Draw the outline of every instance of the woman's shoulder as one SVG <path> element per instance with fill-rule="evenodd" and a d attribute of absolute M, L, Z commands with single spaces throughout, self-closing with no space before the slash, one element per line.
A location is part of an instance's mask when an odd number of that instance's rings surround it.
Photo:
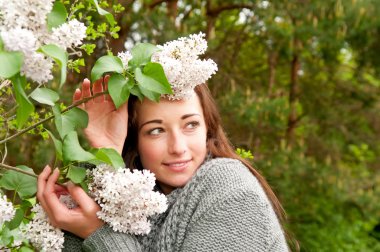
<path fill-rule="evenodd" d="M 259 185 L 259 184 L 256 178 L 247 166 L 237 159 L 227 158 L 214 158 L 205 162 L 199 169 L 203 170 L 204 176 L 208 183 L 215 183 L 220 187 L 223 185 L 229 187 L 232 185 L 239 186 L 245 186 L 250 187 Z"/>
<path fill-rule="evenodd" d="M 239 160 L 226 158 L 215 158 L 204 163 L 200 169 L 201 175 L 197 185 L 192 192 L 188 194 L 189 197 L 188 206 L 193 206 L 192 220 L 196 223 L 218 216 L 225 219 L 236 218 L 233 220 L 248 218 L 254 228 L 265 230 L 265 232 L 273 232 L 281 234 L 281 228 L 271 203 L 259 181 L 250 170 L 250 169 Z"/>
<path fill-rule="evenodd" d="M 240 195 L 240 196 L 245 195 L 248 197 L 255 197 L 259 201 L 266 204 L 268 201 L 265 193 L 260 183 L 247 166 L 240 161 L 240 160 L 228 158 L 215 158 L 205 162 L 200 168 L 203 179 L 201 179 L 202 186 L 201 187 L 205 197 L 210 196 L 214 198 L 225 198 L 229 196 Z"/>

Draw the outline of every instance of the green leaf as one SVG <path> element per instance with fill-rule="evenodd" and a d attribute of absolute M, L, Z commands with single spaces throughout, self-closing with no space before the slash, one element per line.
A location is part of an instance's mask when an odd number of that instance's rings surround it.
<path fill-rule="evenodd" d="M 25 174 L 10 170 L 5 173 L 0 180 L 0 187 L 2 187 L 8 190 L 13 190 L 18 193 L 21 199 L 25 199 L 25 198 L 33 196 L 36 193 L 37 189 L 37 179 L 34 177 Z M 28 167 L 23 165 L 16 166 L 23 170 L 30 172 L 34 174 L 33 170 L 32 169 Z"/>
<path fill-rule="evenodd" d="M 62 115 L 60 111 L 58 105 L 57 105 L 53 107 L 53 112 L 55 116 L 55 124 L 58 132 L 62 140 L 69 132 L 70 132 L 79 128 L 86 128 L 88 124 L 88 113 L 83 110 L 77 107 L 75 107 L 71 109 L 63 114 Z"/>
<path fill-rule="evenodd" d="M 52 109 L 54 116 L 54 122 L 57 130 L 62 140 L 64 136 L 63 133 L 62 117 L 59 104 L 54 104 L 56 105 L 52 107 Z"/>
<path fill-rule="evenodd" d="M 59 1 L 55 1 L 51 12 L 47 15 L 47 20 L 48 28 L 51 32 L 52 28 L 55 28 L 66 22 L 68 15 L 67 11 L 63 3 Z"/>
<path fill-rule="evenodd" d="M 132 58 L 128 63 L 128 65 L 135 67 L 139 67 L 140 65 L 144 65 L 150 62 L 153 54 L 154 53 L 160 50 L 158 47 L 152 44 L 146 43 L 137 43 L 131 50 Z"/>
<path fill-rule="evenodd" d="M 173 93 L 170 85 L 166 77 L 163 69 L 161 65 L 157 63 L 155 63 L 149 62 L 144 68 L 142 72 L 140 68 L 136 68 L 135 71 L 135 77 L 139 85 L 140 85 L 145 89 L 156 92 L 162 94 L 171 94 Z"/>
<path fill-rule="evenodd" d="M 116 73 L 115 73 L 113 74 L 112 74 L 108 82 L 108 90 L 111 97 L 116 107 L 117 108 L 118 108 L 128 100 L 130 93 L 129 88 L 128 81 L 125 77 L 120 74 Z"/>
<path fill-rule="evenodd" d="M 19 227 L 19 226 L 22 221 L 24 217 L 25 212 L 24 211 L 24 210 L 20 208 L 18 209 L 17 209 L 14 217 L 7 225 L 10 230 L 12 230 L 18 227 Z"/>
<path fill-rule="evenodd" d="M 78 167 L 73 165 L 70 165 L 67 176 L 70 180 L 76 184 L 78 184 L 82 182 L 85 179 L 86 175 L 86 169 L 82 167 Z"/>
<path fill-rule="evenodd" d="M 40 103 L 45 104 L 52 106 L 54 106 L 55 102 L 59 100 L 59 94 L 54 91 L 50 89 L 46 88 L 37 88 L 30 94 L 31 98 Z"/>
<path fill-rule="evenodd" d="M 125 164 L 123 159 L 120 155 L 115 149 L 109 148 L 100 148 L 95 155 L 97 159 L 98 159 L 113 166 L 113 167 L 117 169 L 121 167 L 125 167 Z"/>
<path fill-rule="evenodd" d="M 34 252 L 34 250 L 28 247 L 24 246 L 22 246 L 19 250 L 19 252 Z"/>
<path fill-rule="evenodd" d="M 79 183 L 79 184 L 83 190 L 87 193 L 89 192 L 88 185 L 84 180 L 83 182 Z"/>
<path fill-rule="evenodd" d="M 51 138 L 54 144 L 56 152 L 56 155 L 59 160 L 62 160 L 62 142 L 60 140 L 56 139 L 52 132 L 51 132 L 48 130 L 46 130 Z"/>
<path fill-rule="evenodd" d="M 69 163 L 67 162 L 74 161 L 85 162 L 90 160 L 95 159 L 95 156 L 89 152 L 85 151 L 81 146 L 79 142 L 77 133 L 74 131 L 70 131 L 65 137 L 63 141 L 63 159 L 64 163 Z"/>
<path fill-rule="evenodd" d="M 26 211 L 35 205 L 36 205 L 37 201 L 36 203 L 36 197 L 31 197 L 33 198 L 28 198 L 23 200 L 20 205 L 21 208 L 25 211 Z"/>
<path fill-rule="evenodd" d="M 96 0 L 92 0 L 91 2 L 95 5 L 97 10 L 100 15 L 104 15 L 109 23 L 109 24 L 114 25 L 115 23 L 115 21 L 113 15 L 105 10 L 99 7 L 98 1 Z"/>
<path fill-rule="evenodd" d="M 148 63 L 144 68 L 144 73 L 138 66 L 135 70 L 135 77 L 138 84 L 140 90 L 143 95 L 151 100 L 158 102 L 160 98 L 161 94 L 171 94 L 172 92 L 170 85 L 167 80 L 161 65 L 156 63 Z"/>
<path fill-rule="evenodd" d="M 103 56 L 97 60 L 91 72 L 91 81 L 95 81 L 102 77 L 103 74 L 107 72 L 113 72 L 122 73 L 124 69 L 123 70 L 123 65 L 121 59 L 115 56 L 105 55 L 107 56 Z"/>
<path fill-rule="evenodd" d="M 2 228 L 0 234 L 0 247 L 4 247 L 8 246 L 12 242 L 13 236 L 8 227 L 7 228 L 6 226 Z"/>
<path fill-rule="evenodd" d="M 14 76 L 15 74 L 19 73 L 23 63 L 23 54 L 20 52 L 12 52 L 0 51 L 0 77 L 5 78 L 10 78 Z"/>
<path fill-rule="evenodd" d="M 24 88 L 26 85 L 26 80 L 25 76 L 21 76 L 18 74 L 12 78 L 12 83 L 14 87 L 15 97 L 18 105 L 16 113 L 16 120 L 18 129 L 22 128 L 22 127 L 28 119 L 30 115 L 34 112 L 34 106 L 29 99 L 26 94 L 24 90 Z"/>
<path fill-rule="evenodd" d="M 66 80 L 66 73 L 68 57 L 68 53 L 63 49 L 57 46 L 58 45 L 49 44 L 41 47 L 38 51 L 42 52 L 46 55 L 54 59 L 61 69 L 61 75 L 60 88 Z"/>
<path fill-rule="evenodd" d="M 153 91 L 151 91 L 142 87 L 143 86 L 138 86 L 139 90 L 144 97 L 146 97 L 151 100 L 157 102 L 159 102 L 161 95 L 160 93 L 157 93 Z"/>
<path fill-rule="evenodd" d="M 138 97 L 139 100 L 142 101 L 144 97 L 144 96 L 141 91 L 139 86 L 136 85 L 131 88 L 133 89 L 130 89 L 131 94 L 132 94 Z"/>

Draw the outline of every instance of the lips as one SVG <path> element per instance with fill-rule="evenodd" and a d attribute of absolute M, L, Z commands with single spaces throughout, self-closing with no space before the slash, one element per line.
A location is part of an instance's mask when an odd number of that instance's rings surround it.
<path fill-rule="evenodd" d="M 181 160 L 179 161 L 165 162 L 162 164 L 171 170 L 175 172 L 180 172 L 186 169 L 191 161 L 192 160 Z"/>

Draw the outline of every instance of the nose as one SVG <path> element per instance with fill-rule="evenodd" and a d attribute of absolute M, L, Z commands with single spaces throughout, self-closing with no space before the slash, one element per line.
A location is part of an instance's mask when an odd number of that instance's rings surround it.
<path fill-rule="evenodd" d="M 171 132 L 170 136 L 168 139 L 168 150 L 169 154 L 177 155 L 181 155 L 185 153 L 187 150 L 187 146 L 186 137 L 180 132 Z"/>

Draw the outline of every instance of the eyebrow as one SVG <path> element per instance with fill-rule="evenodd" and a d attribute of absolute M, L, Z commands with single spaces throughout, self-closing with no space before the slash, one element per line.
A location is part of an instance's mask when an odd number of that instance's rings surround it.
<path fill-rule="evenodd" d="M 139 128 L 140 131 L 142 127 L 148 124 L 153 123 L 162 124 L 163 120 L 157 119 L 153 119 L 155 120 L 151 120 L 143 123 Z M 193 116 L 200 116 L 200 114 L 196 113 L 192 113 L 194 114 L 186 114 L 182 116 L 181 115 L 181 120 L 183 120 Z"/>

